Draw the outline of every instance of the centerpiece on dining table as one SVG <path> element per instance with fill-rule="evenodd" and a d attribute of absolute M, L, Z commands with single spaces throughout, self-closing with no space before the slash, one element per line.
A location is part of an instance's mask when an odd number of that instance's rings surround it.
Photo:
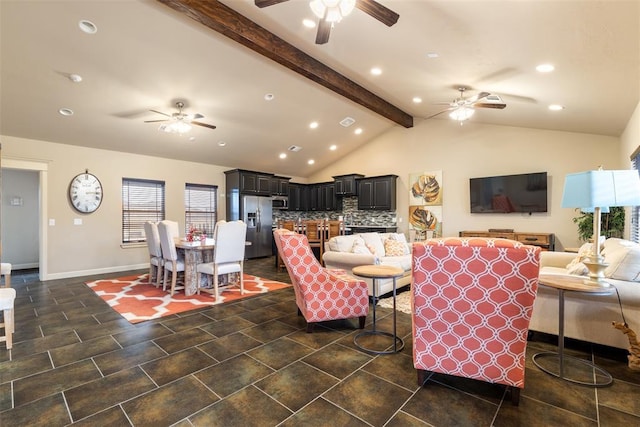
<path fill-rule="evenodd" d="M 193 243 L 200 242 L 203 244 L 205 244 L 207 237 L 207 236 L 204 230 L 191 225 L 187 234 L 186 237 L 187 242 Z"/>

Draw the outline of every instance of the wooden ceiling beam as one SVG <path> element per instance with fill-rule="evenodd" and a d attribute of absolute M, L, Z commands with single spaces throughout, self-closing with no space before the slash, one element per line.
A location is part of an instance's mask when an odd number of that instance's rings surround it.
<path fill-rule="evenodd" d="M 197 0 L 157 0 L 164 4 L 215 31 L 224 35 L 266 57 L 271 59 L 284 66 L 386 118 L 406 128 L 413 128 L 413 117 L 400 109 L 298 49 L 237 12 L 216 0 L 207 1 Z"/>

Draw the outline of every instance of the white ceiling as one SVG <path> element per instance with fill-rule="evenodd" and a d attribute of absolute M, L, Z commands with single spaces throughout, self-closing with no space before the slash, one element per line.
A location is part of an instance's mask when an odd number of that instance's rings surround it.
<path fill-rule="evenodd" d="M 13 136 L 272 172 L 288 176 L 308 176 L 386 131 L 398 125 L 215 32 L 156 1 L 16 1 L 0 0 L 1 75 L 0 86 L 0 134 Z M 504 110 L 480 109 L 464 126 L 484 123 L 619 136 L 640 99 L 640 0 L 568 1 L 523 0 L 469 1 L 378 0 L 401 15 L 397 24 L 389 28 L 357 9 L 333 28 L 328 44 L 315 46 L 315 30 L 303 27 L 302 18 L 313 18 L 306 0 L 292 0 L 259 10 L 251 0 L 221 0 L 230 7 L 414 117 L 415 124 L 446 107 L 435 103 L 453 101 L 461 84 L 471 88 L 469 95 L 482 91 L 498 94 L 508 104 Z M 172 113 L 175 100 L 185 100 L 188 112 L 204 114 L 200 121 L 216 125 L 217 130 L 195 127 L 188 137 L 158 132 L 157 125 L 143 122 L 163 118 L 149 109 Z M 91 20 L 98 28 L 96 35 L 83 34 L 77 26 L 81 19 Z M 544 62 L 554 63 L 556 70 L 549 74 L 536 73 L 535 66 Z M 282 160 L 277 156 L 293 144 L 304 148 Z M 337 123 L 348 115 L 357 121 L 348 129 Z M 82 83 L 73 83 L 66 78 L 72 72 L 83 76 Z M 562 112 L 549 112 L 549 103 L 567 106 Z M 69 118 L 57 113 L 63 106 L 76 112 Z M 384 72 L 375 78 L 368 71 L 376 65 Z M 266 93 L 274 93 L 274 101 L 263 100 Z M 313 131 L 307 125 L 314 120 L 320 125 Z M 362 135 L 353 135 L 354 127 L 362 127 Z M 422 98 L 422 104 L 412 103 L 414 95 Z M 439 53 L 438 59 L 427 58 L 429 52 Z M 445 113 L 431 120 L 449 120 Z M 328 151 L 331 144 L 337 145 L 337 151 Z"/>

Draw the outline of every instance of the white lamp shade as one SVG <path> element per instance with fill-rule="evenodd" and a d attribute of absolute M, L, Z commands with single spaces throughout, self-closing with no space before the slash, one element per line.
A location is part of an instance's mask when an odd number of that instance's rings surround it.
<path fill-rule="evenodd" d="M 581 208 L 585 211 L 593 211 L 593 208 L 600 207 L 625 206 L 635 206 L 640 205 L 640 176 L 636 170 L 597 170 L 566 175 L 562 203 L 562 207 L 571 208 Z"/>

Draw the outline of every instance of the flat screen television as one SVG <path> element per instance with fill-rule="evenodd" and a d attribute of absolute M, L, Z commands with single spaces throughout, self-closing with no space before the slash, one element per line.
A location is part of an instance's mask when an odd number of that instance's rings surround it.
<path fill-rule="evenodd" d="M 470 213 L 522 213 L 547 212 L 547 172 L 542 172 L 533 173 L 475 178 L 470 178 Z"/>

